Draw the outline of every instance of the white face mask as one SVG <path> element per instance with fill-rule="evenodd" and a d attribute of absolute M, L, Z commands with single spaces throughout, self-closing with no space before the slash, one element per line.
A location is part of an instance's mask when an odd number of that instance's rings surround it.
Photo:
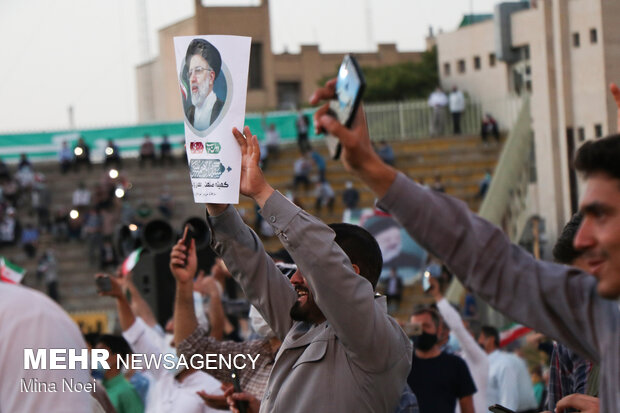
<path fill-rule="evenodd" d="M 249 313 L 250 324 L 255 332 L 260 336 L 266 339 L 272 338 L 276 336 L 274 332 L 263 318 L 257 309 L 253 306 L 251 306 Z"/>

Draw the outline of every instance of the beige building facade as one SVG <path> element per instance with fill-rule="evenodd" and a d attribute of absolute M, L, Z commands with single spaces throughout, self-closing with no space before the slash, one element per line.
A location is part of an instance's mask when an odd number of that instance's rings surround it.
<path fill-rule="evenodd" d="M 299 54 L 274 54 L 271 49 L 269 0 L 263 0 L 258 7 L 203 7 L 200 0 L 195 0 L 195 16 L 162 29 L 159 33 L 159 44 L 160 56 L 137 67 L 138 122 L 173 121 L 181 120 L 183 116 L 174 56 L 173 36 L 182 36 L 213 34 L 252 36 L 252 43 L 248 84 L 247 111 L 259 111 L 279 109 L 292 109 L 305 103 L 310 95 L 316 88 L 320 80 L 328 76 L 334 76 L 345 53 L 321 53 L 317 45 L 303 45 Z M 377 52 L 355 54 L 361 66 L 371 67 L 391 65 L 403 62 L 418 62 L 421 58 L 421 52 L 399 52 L 394 44 L 379 44 Z"/>
<path fill-rule="evenodd" d="M 553 245 L 557 236 L 578 205 L 580 183 L 569 162 L 575 151 L 585 140 L 606 136 L 617 131 L 615 104 L 607 88 L 612 81 L 620 82 L 620 26 L 617 22 L 620 17 L 620 2 L 612 0 L 537 0 L 530 5 L 526 2 L 500 4 L 495 8 L 493 19 L 461 28 L 453 32 L 438 35 L 437 41 L 441 83 L 446 89 L 456 86 L 467 92 L 473 98 L 481 101 L 506 98 L 516 95 L 530 96 L 537 180 L 530 189 L 532 193 L 530 211 L 543 217 L 546 224 L 547 250 Z"/>

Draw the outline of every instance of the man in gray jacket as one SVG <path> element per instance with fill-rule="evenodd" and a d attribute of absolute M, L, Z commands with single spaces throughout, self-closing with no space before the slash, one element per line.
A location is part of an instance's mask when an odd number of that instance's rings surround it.
<path fill-rule="evenodd" d="M 245 225 L 234 207 L 218 204 L 207 204 L 213 249 L 223 259 L 234 278 L 241 284 L 249 300 L 257 309 L 283 343 L 277 355 L 261 405 L 260 412 L 393 412 L 397 406 L 411 366 L 412 348 L 408 338 L 393 318 L 387 316 L 385 298 L 375 298 L 374 290 L 382 265 L 381 252 L 374 238 L 360 227 L 344 224 L 333 224 L 331 228 L 293 204 L 268 184 L 258 166 L 260 153 L 257 139 L 246 126 L 243 134 L 236 129 L 232 130 L 242 150 L 241 193 L 254 199 L 261 208 L 261 212 L 299 268 L 290 281 L 284 277 L 266 253 L 257 235 Z M 171 263 L 182 265 L 185 255 L 176 246 L 177 251 Z"/>
<path fill-rule="evenodd" d="M 511 243 L 502 230 L 472 213 L 464 203 L 448 196 L 425 189 L 381 161 L 372 148 L 362 107 L 349 130 L 327 114 L 328 106 L 324 104 L 315 114 L 315 126 L 337 137 L 342 145 L 342 158 L 345 166 L 367 184 L 380 199 L 378 205 L 392 214 L 420 244 L 444 262 L 464 284 L 506 315 L 568 345 L 581 354 L 601 364 L 600 396 L 602 412 L 620 412 L 620 309 L 617 301 L 620 296 L 620 161 L 620 134 L 585 143 L 577 154 L 576 166 L 586 177 L 586 188 L 580 207 L 584 220 L 574 241 L 575 247 L 586 254 L 588 272 L 562 265 L 535 260 L 528 252 Z M 311 104 L 335 97 L 335 78 L 311 97 Z"/>

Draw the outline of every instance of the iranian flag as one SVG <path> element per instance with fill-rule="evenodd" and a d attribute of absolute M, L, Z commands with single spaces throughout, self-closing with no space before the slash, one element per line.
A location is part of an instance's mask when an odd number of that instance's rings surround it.
<path fill-rule="evenodd" d="M 532 329 L 517 323 L 513 323 L 501 330 L 500 333 L 500 347 L 503 347 L 509 344 L 532 331 Z"/>
<path fill-rule="evenodd" d="M 22 279 L 26 272 L 26 270 L 12 263 L 3 257 L 0 257 L 0 281 L 5 282 L 16 284 L 20 283 Z"/>
<path fill-rule="evenodd" d="M 122 277 L 125 277 L 135 266 L 139 260 L 140 258 L 141 253 L 143 249 L 140 247 L 129 254 L 122 264 L 121 273 Z"/>

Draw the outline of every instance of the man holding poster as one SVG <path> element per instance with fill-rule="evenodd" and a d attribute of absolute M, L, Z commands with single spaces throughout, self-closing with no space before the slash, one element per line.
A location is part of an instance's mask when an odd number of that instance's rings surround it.
<path fill-rule="evenodd" d="M 272 227 L 299 268 L 289 279 L 281 273 L 265 250 L 258 236 L 244 223 L 236 210 L 231 205 L 207 203 L 209 225 L 212 231 L 212 249 L 223 259 L 234 278 L 240 283 L 250 302 L 256 307 L 275 333 L 283 342 L 273 367 L 261 405 L 261 412 L 284 411 L 307 412 L 353 412 L 392 413 L 398 404 L 411 365 L 412 349 L 410 341 L 394 319 L 387 314 L 385 297 L 376 297 L 374 292 L 382 266 L 381 252 L 375 239 L 363 227 L 347 224 L 325 224 L 293 204 L 267 183 L 259 167 L 260 151 L 257 137 L 246 127 L 243 134 L 237 130 L 232 130 L 242 152 L 240 192 L 256 201 L 264 218 Z M 185 264 L 185 246 L 180 242 L 172 249 L 171 264 Z M 174 328 L 191 331 L 181 320 Z"/>

